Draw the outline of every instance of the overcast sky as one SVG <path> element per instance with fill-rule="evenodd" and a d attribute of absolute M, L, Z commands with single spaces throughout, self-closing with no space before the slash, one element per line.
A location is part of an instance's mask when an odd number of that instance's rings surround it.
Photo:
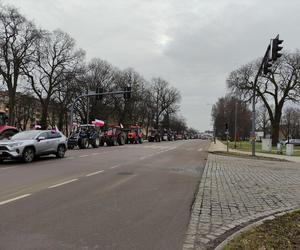
<path fill-rule="evenodd" d="M 270 39 L 280 33 L 280 38 L 284 40 L 284 49 L 291 50 L 299 49 L 300 0 L 144 0 L 2 0 L 2 2 L 14 5 L 29 19 L 33 20 L 38 26 L 50 30 L 59 28 L 68 33 L 77 40 L 77 45 L 86 51 L 88 60 L 94 57 L 99 57 L 122 69 L 133 67 L 147 79 L 159 76 L 167 80 L 172 85 L 179 89 L 182 95 L 181 114 L 186 118 L 188 125 L 201 130 L 211 129 L 211 107 L 218 97 L 225 95 L 226 91 L 225 81 L 228 74 L 239 66 L 263 55 Z"/>

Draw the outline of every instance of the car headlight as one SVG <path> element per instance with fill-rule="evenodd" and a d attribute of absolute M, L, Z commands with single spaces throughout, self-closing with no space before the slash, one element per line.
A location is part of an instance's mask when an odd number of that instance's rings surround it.
<path fill-rule="evenodd" d="M 18 143 L 13 143 L 9 146 L 12 148 L 14 148 L 22 145 L 24 143 L 20 142 Z"/>

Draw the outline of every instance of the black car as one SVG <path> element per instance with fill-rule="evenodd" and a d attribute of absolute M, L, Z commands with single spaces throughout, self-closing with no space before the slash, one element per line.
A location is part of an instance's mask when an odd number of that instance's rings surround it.
<path fill-rule="evenodd" d="M 101 138 L 101 132 L 98 128 L 93 125 L 87 124 L 89 125 L 81 125 L 73 132 L 71 134 L 68 139 L 68 149 L 72 149 L 77 146 L 81 149 L 84 149 L 89 147 L 90 144 L 94 148 L 98 148 L 100 144 Z"/>

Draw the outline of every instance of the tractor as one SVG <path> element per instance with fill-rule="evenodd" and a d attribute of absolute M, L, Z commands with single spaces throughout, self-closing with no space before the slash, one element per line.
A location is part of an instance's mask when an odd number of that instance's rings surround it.
<path fill-rule="evenodd" d="M 148 137 L 148 142 L 159 142 L 161 141 L 161 137 L 160 133 L 157 129 L 154 129 L 150 130 L 150 133 Z"/>
<path fill-rule="evenodd" d="M 143 142 L 143 134 L 141 129 L 140 126 L 133 126 L 133 125 L 128 129 L 127 136 L 127 143 L 134 144 L 140 143 L 141 145 Z"/>
<path fill-rule="evenodd" d="M 8 118 L 5 112 L 4 111 L 0 111 L 0 140 L 4 139 L 8 139 L 14 135 L 19 132 L 17 128 L 15 127 L 9 126 L 5 124 L 7 124 L 7 120 Z"/>
<path fill-rule="evenodd" d="M 101 138 L 100 145 L 100 146 L 104 146 L 105 143 L 107 146 L 111 146 L 124 145 L 126 141 L 126 134 L 120 126 L 110 126 L 107 131 L 104 132 Z"/>
<path fill-rule="evenodd" d="M 99 128 L 92 124 L 88 124 L 86 125 L 80 125 L 75 131 L 71 133 L 70 137 L 68 139 L 68 149 L 72 149 L 77 146 L 81 149 L 85 149 L 89 147 L 90 144 L 93 148 L 97 148 L 100 146 L 101 142 L 101 132 Z"/>

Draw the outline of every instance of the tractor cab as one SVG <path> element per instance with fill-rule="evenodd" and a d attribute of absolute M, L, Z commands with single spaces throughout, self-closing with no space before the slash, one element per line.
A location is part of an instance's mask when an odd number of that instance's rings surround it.
<path fill-rule="evenodd" d="M 9 126 L 7 125 L 8 117 L 4 111 L 0 111 L 0 140 L 3 139 L 8 139 L 14 135 L 19 132 L 17 128 L 15 127 Z"/>

